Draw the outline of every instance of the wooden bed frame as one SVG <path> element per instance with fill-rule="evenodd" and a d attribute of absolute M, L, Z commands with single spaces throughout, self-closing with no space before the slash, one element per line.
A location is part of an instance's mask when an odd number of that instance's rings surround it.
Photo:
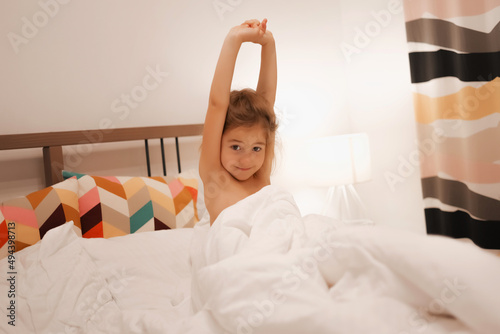
<path fill-rule="evenodd" d="M 163 167 L 163 171 L 166 176 L 166 171 L 163 138 L 175 138 L 178 168 L 179 172 L 181 171 L 180 164 L 178 137 L 198 136 L 202 134 L 203 128 L 203 124 L 190 124 L 188 125 L 178 125 L 124 128 L 103 129 L 51 132 L 18 134 L 0 135 L 0 150 L 7 150 L 29 148 L 43 148 L 43 154 L 45 181 L 46 186 L 52 185 L 58 182 L 62 181 L 62 171 L 64 167 L 63 151 L 61 147 L 71 145 L 92 144 L 129 141 L 144 140 L 145 144 L 146 156 L 148 168 L 148 176 L 151 176 L 150 167 L 148 141 L 150 139 L 160 139 L 161 145 Z"/>

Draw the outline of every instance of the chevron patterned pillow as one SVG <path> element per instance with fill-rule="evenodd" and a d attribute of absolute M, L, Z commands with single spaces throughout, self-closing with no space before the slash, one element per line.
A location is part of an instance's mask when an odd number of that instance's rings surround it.
<path fill-rule="evenodd" d="M 72 220 L 77 227 L 80 228 L 80 224 L 78 198 L 78 180 L 74 177 L 64 181 L 22 197 L 14 198 L 3 202 L 0 206 L 0 258 L 6 257 L 8 250 L 13 250 L 18 251 L 39 241 L 45 234 L 48 230 L 61 225 Z M 14 244 L 8 242 L 9 236 L 14 240 Z"/>
<path fill-rule="evenodd" d="M 82 174 L 78 179 L 79 189 L 78 193 L 80 210 L 80 216 L 83 238 L 102 237 L 106 238 L 124 235 L 132 233 L 184 227 L 193 227 L 198 220 L 197 205 L 198 183 L 197 179 L 190 179 L 179 177 L 146 177 L 94 176 Z"/>

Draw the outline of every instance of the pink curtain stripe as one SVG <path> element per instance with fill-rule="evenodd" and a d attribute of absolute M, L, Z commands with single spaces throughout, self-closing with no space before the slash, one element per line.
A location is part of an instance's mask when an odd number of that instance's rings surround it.
<path fill-rule="evenodd" d="M 485 13 L 499 6 L 500 6 L 500 0 L 485 0 L 481 1 L 473 0 L 404 0 L 404 6 L 405 18 L 406 22 L 422 18 L 423 14 L 427 12 L 441 19 L 465 16 L 473 16 Z"/>
<path fill-rule="evenodd" d="M 420 165 L 422 178 L 437 176 L 440 171 L 451 176 L 455 179 L 464 182 L 469 182 L 481 184 L 500 183 L 500 164 L 492 164 L 468 161 L 462 158 L 437 154 L 432 154 L 434 155 L 420 157 L 421 163 Z"/>

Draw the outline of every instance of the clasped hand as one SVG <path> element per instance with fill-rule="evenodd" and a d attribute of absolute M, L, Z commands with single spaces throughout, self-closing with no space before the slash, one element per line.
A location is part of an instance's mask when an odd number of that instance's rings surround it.
<path fill-rule="evenodd" d="M 236 26 L 231 29 L 230 34 L 239 39 L 240 43 L 249 42 L 259 44 L 263 46 L 273 39 L 273 35 L 267 28 L 267 19 L 262 20 L 262 22 L 253 18 L 252 20 L 246 20 L 243 24 Z"/>

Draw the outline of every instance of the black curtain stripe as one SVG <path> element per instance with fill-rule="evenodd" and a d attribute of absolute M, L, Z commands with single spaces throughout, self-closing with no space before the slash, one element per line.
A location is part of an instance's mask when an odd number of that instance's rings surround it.
<path fill-rule="evenodd" d="M 458 181 L 442 179 L 438 177 L 429 177 L 421 179 L 424 198 L 434 198 L 439 199 L 442 203 L 463 209 L 479 219 L 490 220 L 496 220 L 500 221 L 500 201 L 474 192 L 469 189 L 466 184 Z"/>
<path fill-rule="evenodd" d="M 434 52 L 413 52 L 409 54 L 411 77 L 412 83 L 417 83 L 429 81 L 433 79 L 451 76 L 456 77 L 462 81 L 491 81 L 500 75 L 500 52 L 459 54 L 455 52 L 446 50 L 439 50 Z"/>
<path fill-rule="evenodd" d="M 428 234 L 444 235 L 456 238 L 470 238 L 477 245 L 483 248 L 490 249 L 500 249 L 500 221 L 483 221 L 472 218 L 468 213 L 461 211 L 447 212 L 434 208 L 425 209 L 426 226 Z"/>

